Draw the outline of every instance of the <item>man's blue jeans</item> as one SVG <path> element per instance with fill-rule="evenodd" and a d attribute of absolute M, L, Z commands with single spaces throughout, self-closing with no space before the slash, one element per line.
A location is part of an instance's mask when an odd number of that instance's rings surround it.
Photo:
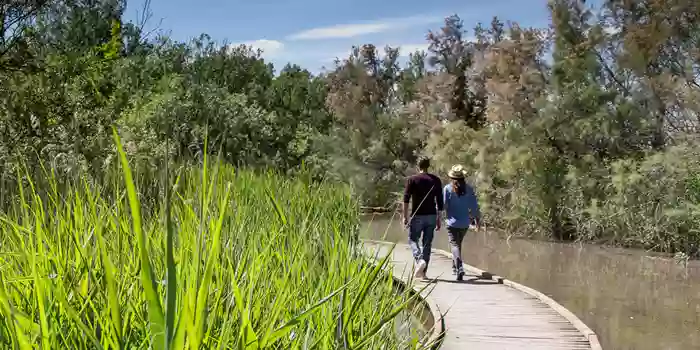
<path fill-rule="evenodd" d="M 417 215 L 412 218 L 409 227 L 409 242 L 414 258 L 417 262 L 422 259 L 426 262 L 426 270 L 430 260 L 432 243 L 437 222 L 437 214 L 432 215 Z M 418 243 L 419 239 L 421 239 L 421 244 Z"/>

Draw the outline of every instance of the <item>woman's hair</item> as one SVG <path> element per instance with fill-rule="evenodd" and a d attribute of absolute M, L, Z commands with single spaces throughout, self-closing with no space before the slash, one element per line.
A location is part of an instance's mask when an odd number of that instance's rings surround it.
<path fill-rule="evenodd" d="M 459 196 L 463 196 L 466 192 L 466 183 L 464 178 L 461 178 L 457 179 L 452 179 L 452 190 Z"/>

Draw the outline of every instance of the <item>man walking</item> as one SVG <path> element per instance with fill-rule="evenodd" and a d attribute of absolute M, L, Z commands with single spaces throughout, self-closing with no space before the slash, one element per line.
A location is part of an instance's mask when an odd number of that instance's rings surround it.
<path fill-rule="evenodd" d="M 430 259 L 432 242 L 434 237 L 434 231 L 440 229 L 440 222 L 439 218 L 443 208 L 442 184 L 438 177 L 428 172 L 430 161 L 428 157 L 421 157 L 418 161 L 419 173 L 408 178 L 404 191 L 403 206 L 403 222 L 409 231 L 409 244 L 412 250 L 417 265 L 415 274 L 416 278 L 426 278 L 426 272 Z M 408 213 L 408 203 L 412 201 L 412 209 L 410 217 Z M 422 248 L 418 242 L 419 238 L 422 242 Z"/>

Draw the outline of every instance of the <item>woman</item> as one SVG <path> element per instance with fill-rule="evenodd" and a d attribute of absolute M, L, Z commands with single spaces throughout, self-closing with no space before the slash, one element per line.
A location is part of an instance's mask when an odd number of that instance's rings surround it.
<path fill-rule="evenodd" d="M 453 259 L 453 271 L 457 276 L 458 281 L 463 280 L 464 272 L 461 255 L 461 248 L 462 242 L 473 219 L 478 229 L 480 229 L 480 214 L 477 199 L 473 188 L 466 183 L 465 178 L 465 171 L 461 165 L 454 165 L 447 175 L 452 180 L 443 188 L 443 193 L 444 207 L 446 215 L 446 223 Z"/>

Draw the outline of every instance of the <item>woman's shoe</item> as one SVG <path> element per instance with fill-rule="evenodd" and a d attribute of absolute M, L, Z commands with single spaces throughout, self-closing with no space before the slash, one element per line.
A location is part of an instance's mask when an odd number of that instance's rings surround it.
<path fill-rule="evenodd" d="M 457 272 L 457 281 L 462 281 L 465 273 L 463 269 L 461 267 Z"/>

